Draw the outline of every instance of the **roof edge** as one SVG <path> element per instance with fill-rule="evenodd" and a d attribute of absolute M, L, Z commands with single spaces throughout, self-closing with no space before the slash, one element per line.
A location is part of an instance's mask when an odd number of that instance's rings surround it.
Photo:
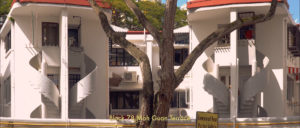
<path fill-rule="evenodd" d="M 13 0 L 12 4 L 11 4 L 12 6 L 15 2 L 24 3 L 39 3 L 56 4 L 65 4 L 69 5 L 86 6 L 90 6 L 90 5 L 87 0 Z M 106 2 L 103 0 L 95 0 L 100 7 L 104 8 L 109 9 L 111 8 L 111 4 L 107 2 Z"/>
<path fill-rule="evenodd" d="M 225 5 L 240 4 L 244 4 L 261 3 L 269 3 L 273 0 L 242 0 L 244 1 L 236 0 L 195 0 L 197 1 L 193 1 L 187 2 L 187 8 L 190 9 L 195 8 L 208 7 L 221 6 Z M 289 4 L 288 4 L 287 0 L 278 0 L 278 2 L 286 3 L 284 4 L 286 5 L 288 9 L 289 8 Z"/>

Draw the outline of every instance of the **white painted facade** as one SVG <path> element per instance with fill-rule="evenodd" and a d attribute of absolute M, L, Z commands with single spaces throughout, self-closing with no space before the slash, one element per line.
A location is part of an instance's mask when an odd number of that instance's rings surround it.
<path fill-rule="evenodd" d="M 108 39 L 105 34 L 96 15 L 90 7 L 63 4 L 33 3 L 21 3 L 14 3 L 6 21 L 3 26 L 0 33 L 1 37 L 1 95 L 0 116 L 4 117 L 21 118 L 25 119 L 32 118 L 59 118 L 63 119 L 76 118 L 93 118 L 102 119 L 108 117 L 108 111 L 109 107 L 108 100 L 109 95 L 108 90 Z M 76 29 L 79 46 L 73 46 L 71 38 L 67 35 L 70 29 Z M 6 47 L 7 42 L 6 39 L 8 33 L 11 33 L 11 48 Z M 75 85 L 69 85 L 71 80 L 70 75 L 76 83 Z M 51 44 L 41 43 L 46 42 L 52 40 Z M 45 27 L 47 25 L 52 26 L 50 29 Z M 106 11 L 110 16 L 110 10 Z"/>
<path fill-rule="evenodd" d="M 288 26 L 296 26 L 290 15 L 285 3 L 279 3 L 274 18 L 269 21 L 261 23 L 255 25 L 254 29 L 255 37 L 250 39 L 240 39 L 240 30 L 233 31 L 230 35 L 230 42 L 225 46 L 217 44 L 217 42 L 203 53 L 195 64 L 191 72 L 192 76 L 192 86 L 197 88 L 192 90 L 197 93 L 191 97 L 201 97 L 200 101 L 194 101 L 196 107 L 193 111 L 208 111 L 214 106 L 214 112 L 221 113 L 221 117 L 229 117 L 233 118 L 238 117 L 275 116 L 294 116 L 299 115 L 299 104 L 300 100 L 299 93 L 300 86 L 295 74 L 288 73 L 288 67 L 299 68 L 299 57 L 292 54 L 288 47 Z M 270 7 L 270 3 L 252 3 L 250 4 L 234 4 L 213 6 L 209 7 L 193 8 L 189 9 L 188 14 L 188 19 L 191 30 L 191 46 L 193 50 L 202 40 L 214 31 L 220 26 L 235 21 L 238 17 L 240 13 L 253 12 L 256 14 L 265 14 Z M 292 77 L 290 79 L 293 89 L 293 98 L 287 99 L 289 94 L 288 89 L 287 77 Z M 205 82 L 206 75 L 214 76 L 215 80 L 209 77 Z M 229 93 L 230 99 L 228 100 L 219 97 L 228 96 Z M 220 86 L 224 86 L 225 83 L 226 89 L 223 90 L 223 95 Z M 266 111 L 263 115 L 258 114 L 259 111 Z M 223 105 L 218 105 L 221 99 Z M 225 82 L 224 84 L 215 81 Z M 214 84 L 220 85 L 211 87 Z M 204 90 L 209 90 L 209 94 Z M 262 106 L 262 110 L 257 108 Z M 211 99 L 205 101 L 203 99 Z M 252 107 L 250 111 L 248 108 Z"/>
<path fill-rule="evenodd" d="M 126 61 L 117 62 L 110 66 L 109 57 L 114 56 L 109 49 L 109 41 L 101 27 L 97 16 L 93 13 L 91 8 L 71 5 L 49 4 L 39 4 L 35 3 L 25 4 L 14 3 L 9 14 L 12 20 L 7 19 L 0 33 L 1 41 L 0 58 L 1 66 L 0 70 L 1 74 L 0 116 L 25 119 L 32 118 L 58 118 L 66 120 L 72 118 L 95 118 L 100 119 L 109 118 L 109 115 L 127 115 L 136 114 L 138 110 L 142 87 L 141 71 L 138 66 L 128 66 Z M 286 6 L 280 3 L 274 18 L 269 21 L 255 25 L 255 38 L 239 40 L 239 30 L 233 31 L 230 35 L 229 45 L 221 46 L 216 43 L 205 51 L 199 58 L 191 70 L 176 90 L 177 99 L 170 111 L 170 115 L 179 116 L 188 116 L 194 119 L 197 111 L 206 111 L 219 113 L 223 117 L 291 116 L 300 115 L 300 86 L 294 74 L 289 73 L 288 67 L 300 68 L 299 57 L 295 57 L 288 47 L 287 27 L 296 25 L 291 18 Z M 266 3 L 227 5 L 215 7 L 194 8 L 188 10 L 188 17 L 189 25 L 175 30 L 175 34 L 188 34 L 188 43 L 174 44 L 175 49 L 186 49 L 190 52 L 206 37 L 220 26 L 232 22 L 238 18 L 238 14 L 242 12 L 254 12 L 258 14 L 266 13 L 270 4 Z M 132 32 L 113 26 L 116 31 L 127 32 L 126 38 L 135 44 L 148 55 L 151 64 L 156 91 L 160 66 L 158 46 L 151 35 L 146 32 Z M 43 45 L 43 27 L 46 22 L 58 24 L 58 46 Z M 69 35 L 69 29 L 78 29 L 79 47 L 73 47 Z M 109 80 L 115 73 L 123 78 L 119 86 L 109 86 Z M 74 86 L 70 87 L 69 83 L 74 74 L 81 77 Z M 137 98 L 137 106 L 129 106 L 126 101 L 131 98 Z M 11 36 L 11 48 L 7 51 L 6 38 L 9 32 Z M 292 84 L 293 95 L 288 94 L 288 83 Z M 116 45 L 110 45 L 115 49 L 120 47 Z M 175 71 L 179 66 L 174 66 Z M 128 72 L 131 76 L 127 78 Z M 122 51 L 123 56 L 127 55 Z M 260 113 L 257 111 L 266 111 Z"/>
<path fill-rule="evenodd" d="M 254 28 L 254 38 L 248 39 L 240 39 L 240 30 L 236 30 L 231 33 L 229 42 L 224 46 L 216 43 L 207 49 L 199 58 L 184 80 L 176 90 L 189 90 L 187 98 L 188 107 L 180 108 L 171 108 L 170 115 L 181 116 L 186 115 L 194 119 L 196 111 L 206 111 L 219 113 L 221 117 L 228 117 L 235 118 L 239 117 L 292 116 L 297 116 L 300 112 L 300 86 L 295 73 L 289 73 L 287 68 L 300 68 L 298 55 L 292 53 L 288 46 L 288 27 L 296 25 L 291 17 L 285 4 L 280 2 L 275 15 L 272 20 L 262 23 L 256 24 Z M 191 52 L 202 40 L 219 27 L 234 21 L 238 18 L 240 13 L 247 12 L 253 12 L 256 14 L 263 14 L 267 12 L 271 3 L 252 3 L 250 4 L 236 4 L 212 7 L 193 8 L 188 10 L 188 17 L 189 25 L 175 30 L 174 33 L 189 33 L 189 44 L 181 45 L 175 44 L 175 49 L 186 48 Z M 153 71 L 154 82 L 158 81 L 157 76 L 157 72 L 159 68 L 159 62 L 158 47 L 156 43 L 149 34 L 141 32 L 132 33 L 128 32 L 126 38 L 135 44 L 148 55 Z M 122 81 L 118 87 L 110 87 L 110 92 L 120 92 L 141 91 L 142 85 L 141 73 L 138 66 L 110 66 L 110 78 L 115 73 L 124 78 L 125 72 L 136 72 L 138 81 L 134 82 L 126 82 Z M 137 113 L 138 109 L 112 109 L 111 115 L 128 115 Z M 288 85 L 288 76 L 292 85 Z M 292 86 L 292 93 L 287 86 Z M 179 67 L 175 65 L 174 69 Z"/>

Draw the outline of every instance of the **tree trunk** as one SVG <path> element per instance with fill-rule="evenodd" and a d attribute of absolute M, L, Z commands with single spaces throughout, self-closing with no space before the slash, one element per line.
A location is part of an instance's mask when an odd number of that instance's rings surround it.
<path fill-rule="evenodd" d="M 139 115 L 140 119 L 137 123 L 137 127 L 142 128 L 146 128 L 150 127 L 155 128 L 167 128 L 167 121 L 169 113 L 170 103 L 175 90 L 183 80 L 186 73 L 190 71 L 192 67 L 198 58 L 205 50 L 207 48 L 227 34 L 246 25 L 254 24 L 270 20 L 274 16 L 277 5 L 277 0 L 273 0 L 270 9 L 266 15 L 258 15 L 247 21 L 239 20 L 227 25 L 226 27 L 218 29 L 203 40 L 197 46 L 190 54 L 174 75 L 174 36 L 173 32 L 174 28 L 174 20 L 177 7 L 176 6 L 177 0 L 166 0 L 166 8 L 165 12 L 163 29 L 162 33 L 158 31 L 131 0 L 124 0 L 129 8 L 133 11 L 141 23 L 150 33 L 154 38 L 158 44 L 162 70 L 160 76 L 161 80 L 159 84 L 159 91 L 154 95 L 152 73 L 151 67 L 147 55 L 133 44 L 125 39 L 125 35 L 117 33 L 111 28 L 103 9 L 98 6 L 94 0 L 88 0 L 96 13 L 98 14 L 102 27 L 106 33 L 112 40 L 123 48 L 139 62 L 142 74 L 143 80 L 142 100 Z"/>

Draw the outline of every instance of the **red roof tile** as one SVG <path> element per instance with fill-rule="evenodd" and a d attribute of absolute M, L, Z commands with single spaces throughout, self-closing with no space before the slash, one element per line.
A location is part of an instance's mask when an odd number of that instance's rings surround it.
<path fill-rule="evenodd" d="M 127 34 L 144 34 L 144 31 L 127 31 Z M 148 30 L 147 32 L 146 30 L 145 34 L 149 34 Z"/>
<path fill-rule="evenodd" d="M 13 0 L 13 3 L 12 4 L 17 1 L 19 1 L 21 3 L 42 3 L 57 4 L 67 4 L 71 5 L 86 6 L 90 6 L 87 0 Z M 105 0 L 96 0 L 96 1 L 100 7 L 106 8 L 110 8 L 110 4 L 106 2 L 103 1 Z"/>
<path fill-rule="evenodd" d="M 273 1 L 271 0 L 196 0 L 194 1 L 188 2 L 187 4 L 187 8 L 191 9 L 192 8 L 208 7 L 215 6 L 227 5 L 234 4 L 240 4 L 257 3 L 264 3 Z M 277 0 L 280 2 L 285 2 L 288 8 L 288 5 L 287 0 Z"/>

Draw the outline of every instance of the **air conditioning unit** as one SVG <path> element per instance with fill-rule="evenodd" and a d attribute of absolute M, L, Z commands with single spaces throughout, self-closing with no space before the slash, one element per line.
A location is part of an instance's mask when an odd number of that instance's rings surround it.
<path fill-rule="evenodd" d="M 124 82 L 137 82 L 138 77 L 137 79 L 137 73 L 133 71 L 134 72 L 124 72 L 123 81 Z"/>
<path fill-rule="evenodd" d="M 179 116 L 183 117 L 187 116 L 187 111 L 184 109 L 179 109 L 178 114 Z"/>

